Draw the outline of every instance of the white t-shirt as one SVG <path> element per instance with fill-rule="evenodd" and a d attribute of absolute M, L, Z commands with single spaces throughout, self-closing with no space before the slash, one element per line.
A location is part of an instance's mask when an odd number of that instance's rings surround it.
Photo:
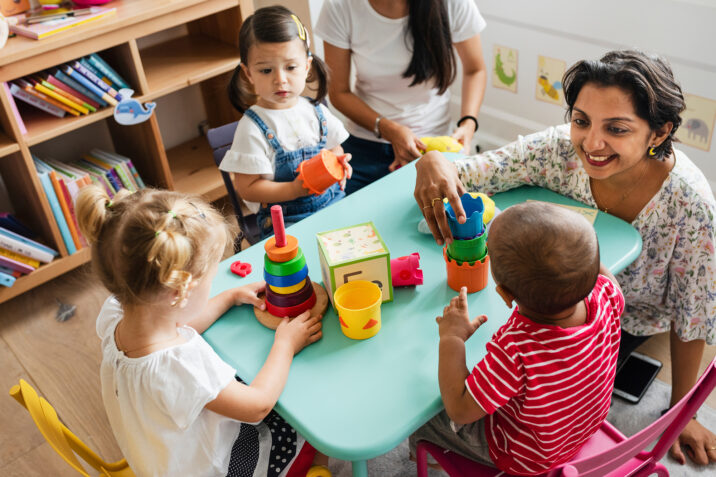
<path fill-rule="evenodd" d="M 228 470 L 232 446 L 240 431 L 240 422 L 205 409 L 205 405 L 216 398 L 220 391 L 235 379 L 235 370 L 223 361 L 194 329 L 187 327 L 178 328 L 179 333 L 186 339 L 185 343 L 161 350 L 140 358 L 129 358 L 116 348 L 113 332 L 124 314 L 121 305 L 112 295 L 105 302 L 98 316 L 96 329 L 101 341 L 103 357 L 100 372 L 103 402 L 114 434 L 122 453 L 137 476 L 225 476 Z"/>
<path fill-rule="evenodd" d="M 376 12 L 367 0 L 327 0 L 324 4 L 314 32 L 326 42 L 339 48 L 351 50 L 351 58 L 356 77 L 354 93 L 380 115 L 409 127 L 418 137 L 448 134 L 450 122 L 449 113 L 449 91 L 439 96 L 432 80 L 408 87 L 414 78 L 402 78 L 412 58 L 412 44 L 406 43 L 406 33 L 408 29 L 408 17 L 389 19 Z M 453 43 L 462 42 L 480 33 L 485 28 L 486 23 L 473 0 L 445 0 Z M 373 141 L 377 140 L 374 133 L 349 120 L 346 127 L 352 135 Z"/>
<path fill-rule="evenodd" d="M 245 114 L 239 121 L 231 148 L 226 153 L 219 167 L 223 171 L 247 174 L 261 174 L 265 179 L 274 180 L 275 152 L 256 123 Z M 300 97 L 296 105 L 287 109 L 268 109 L 254 105 L 250 109 L 256 113 L 270 129 L 274 131 L 279 142 L 286 152 L 317 145 L 320 141 L 320 128 L 314 105 L 304 97 Z M 343 143 L 349 136 L 342 122 L 323 105 L 319 105 L 326 121 L 327 135 L 325 149 L 331 149 Z M 251 212 L 256 213 L 260 207 L 260 203 L 244 201 Z"/>

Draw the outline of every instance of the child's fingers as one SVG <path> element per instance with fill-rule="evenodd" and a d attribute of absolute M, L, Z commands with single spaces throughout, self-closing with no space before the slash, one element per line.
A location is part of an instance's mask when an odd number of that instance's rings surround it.
<path fill-rule="evenodd" d="M 460 292 L 457 298 L 458 298 L 458 305 L 459 307 L 467 309 L 468 308 L 467 299 L 467 287 L 463 286 L 462 288 L 461 286 Z"/>
<path fill-rule="evenodd" d="M 309 336 L 308 341 L 310 343 L 314 343 L 320 339 L 321 339 L 322 335 L 322 331 L 319 330 L 318 332 Z"/>
<path fill-rule="evenodd" d="M 294 318 L 299 323 L 308 321 L 310 319 L 311 315 L 311 310 L 307 310 L 305 311 Z"/>
<path fill-rule="evenodd" d="M 476 327 L 474 328 L 477 328 L 483 324 L 489 319 L 486 315 L 481 315 L 472 320 L 472 325 Z"/>

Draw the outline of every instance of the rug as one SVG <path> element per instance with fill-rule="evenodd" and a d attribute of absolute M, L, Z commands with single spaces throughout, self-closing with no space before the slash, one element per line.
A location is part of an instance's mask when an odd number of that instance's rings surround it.
<path fill-rule="evenodd" d="M 615 397 L 607 420 L 627 436 L 632 435 L 649 425 L 660 416 L 661 410 L 668 406 L 670 395 L 670 386 L 659 380 L 655 380 L 639 404 L 634 405 Z M 372 477 L 412 477 L 416 475 L 416 464 L 408 459 L 409 453 L 407 439 L 395 449 L 368 462 L 368 474 Z M 698 468 L 689 461 L 683 466 L 667 455 L 661 461 L 667 468 L 672 477 L 712 476 L 716 475 L 716 464 Z M 716 431 L 716 411 L 704 405 L 698 412 L 698 418 L 701 423 L 711 430 Z M 352 477 L 351 463 L 332 459 L 329 465 L 335 477 Z M 447 474 L 430 469 L 429 477 L 441 477 Z"/>

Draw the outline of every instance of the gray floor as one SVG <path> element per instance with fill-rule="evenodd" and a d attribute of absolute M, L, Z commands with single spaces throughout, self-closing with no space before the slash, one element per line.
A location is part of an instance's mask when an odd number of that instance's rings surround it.
<path fill-rule="evenodd" d="M 638 405 L 633 405 L 615 398 L 608 419 L 615 426 L 627 435 L 632 435 L 647 426 L 659 417 L 661 410 L 668 406 L 670 391 L 670 387 L 657 379 L 652 385 L 642 400 Z M 383 477 L 407 477 L 416 475 L 416 465 L 408 459 L 407 439 L 399 446 L 388 453 L 371 460 L 368 464 L 368 471 L 370 476 Z M 689 464 L 682 466 L 667 455 L 661 462 L 668 468 L 671 477 L 712 476 L 716 475 L 716 464 L 701 468 Z M 716 411 L 707 407 L 703 406 L 699 412 L 699 421 L 710 429 L 716 431 Z M 331 460 L 330 464 L 334 477 L 351 477 L 352 473 L 350 464 L 346 462 Z M 444 476 L 444 473 L 431 470 L 429 476 L 434 477 Z"/>

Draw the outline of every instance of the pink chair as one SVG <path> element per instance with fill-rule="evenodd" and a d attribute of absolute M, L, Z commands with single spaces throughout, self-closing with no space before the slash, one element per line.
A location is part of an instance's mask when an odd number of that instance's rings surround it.
<path fill-rule="evenodd" d="M 664 415 L 642 431 L 628 438 L 605 420 L 595 435 L 589 439 L 571 461 L 554 468 L 542 475 L 546 477 L 606 477 L 647 476 L 654 473 L 661 477 L 669 476 L 667 469 L 659 463 L 683 429 L 716 385 L 716 358 L 707 368 L 693 389 Z M 497 469 L 478 463 L 425 441 L 420 441 L 417 446 L 417 477 L 427 477 L 427 453 L 431 454 L 447 473 L 452 477 L 513 477 Z M 662 434 L 651 451 L 642 450 Z"/>

